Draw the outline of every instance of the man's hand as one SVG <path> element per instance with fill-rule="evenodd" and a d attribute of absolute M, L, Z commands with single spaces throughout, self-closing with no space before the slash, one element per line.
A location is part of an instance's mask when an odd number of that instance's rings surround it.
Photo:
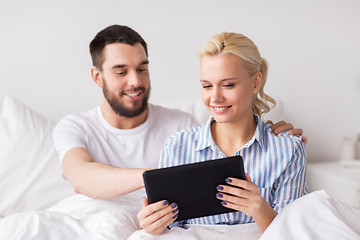
<path fill-rule="evenodd" d="M 301 135 L 303 134 L 303 130 L 300 128 L 294 128 L 292 124 L 290 123 L 286 123 L 285 121 L 281 121 L 274 124 L 273 124 L 274 123 L 270 120 L 266 122 L 268 122 L 269 123 L 273 125 L 272 126 L 271 128 L 276 135 L 284 131 L 285 131 L 289 130 L 289 134 L 292 135 Z M 306 144 L 308 141 L 306 137 L 304 136 L 302 136 L 302 141 Z"/>
<path fill-rule="evenodd" d="M 149 205 L 147 198 L 143 198 L 143 208 L 139 212 L 137 216 L 140 222 L 140 225 L 144 230 L 146 232 L 153 235 L 157 235 L 163 232 L 163 230 L 177 218 L 178 212 L 178 205 L 175 203 L 170 204 L 167 200 L 160 201 Z"/>

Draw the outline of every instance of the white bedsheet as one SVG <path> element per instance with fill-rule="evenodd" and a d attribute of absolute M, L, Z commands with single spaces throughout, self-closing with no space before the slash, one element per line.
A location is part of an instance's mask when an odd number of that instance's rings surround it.
<path fill-rule="evenodd" d="M 198 225 L 188 225 L 187 229 L 175 228 L 166 231 L 160 236 L 152 236 L 141 230 L 136 215 L 141 206 L 141 198 L 144 192 L 140 192 L 114 200 L 95 200 L 79 195 L 65 199 L 46 211 L 28 212 L 10 215 L 0 220 L 0 240 L 7 240 L 44 239 L 48 240 L 67 239 L 84 239 L 88 240 L 95 239 L 124 239 L 133 240 L 140 239 L 173 240 L 177 239 L 218 240 L 223 239 L 236 240 L 245 239 L 250 240 L 307 239 L 332 239 L 351 240 L 360 239 L 360 209 L 351 207 L 332 198 L 325 191 L 314 192 L 297 200 L 281 211 L 262 236 L 255 223 L 231 226 L 225 225 L 210 226 Z"/>

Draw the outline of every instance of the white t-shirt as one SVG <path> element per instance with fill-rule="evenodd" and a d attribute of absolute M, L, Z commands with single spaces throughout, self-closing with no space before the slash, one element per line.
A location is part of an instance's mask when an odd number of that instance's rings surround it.
<path fill-rule="evenodd" d="M 179 130 L 190 128 L 198 125 L 196 121 L 190 114 L 149 104 L 149 110 L 147 119 L 144 123 L 137 127 L 132 129 L 118 129 L 113 127 L 105 120 L 99 107 L 89 111 L 68 116 L 64 118 L 56 125 L 53 136 L 54 142 L 61 161 L 69 150 L 73 148 L 80 147 L 87 149 L 94 161 L 103 163 L 109 165 L 124 168 L 157 168 L 160 157 L 160 153 L 164 144 L 166 139 Z"/>

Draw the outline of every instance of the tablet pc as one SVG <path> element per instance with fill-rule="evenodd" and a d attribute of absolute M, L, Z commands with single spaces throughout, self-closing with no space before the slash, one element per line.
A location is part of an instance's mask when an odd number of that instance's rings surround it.
<path fill-rule="evenodd" d="M 149 203 L 153 203 L 163 200 L 168 200 L 170 203 L 177 202 L 179 211 L 177 220 L 182 220 L 231 212 L 236 211 L 222 206 L 221 201 L 216 198 L 217 189 L 215 188 L 220 184 L 226 184 L 225 179 L 231 177 L 245 179 L 245 175 L 242 156 L 235 156 L 226 158 L 213 160 L 197 163 L 152 170 L 144 172 L 143 176 L 147 195 Z"/>

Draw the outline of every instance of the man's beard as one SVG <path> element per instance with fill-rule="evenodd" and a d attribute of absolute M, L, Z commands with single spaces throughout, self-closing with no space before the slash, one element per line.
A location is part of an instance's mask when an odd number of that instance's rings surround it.
<path fill-rule="evenodd" d="M 105 81 L 103 78 L 103 93 L 106 99 L 115 113 L 119 116 L 125 117 L 128 118 L 132 118 L 138 116 L 143 113 L 146 109 L 148 105 L 148 101 L 150 94 L 150 85 L 148 89 L 144 87 L 138 87 L 131 90 L 136 91 L 142 90 L 142 94 L 146 94 L 140 106 L 136 108 L 135 107 L 131 108 L 127 107 L 122 103 L 119 101 L 119 97 L 120 97 L 126 94 L 123 92 L 121 92 L 118 97 L 109 91 Z"/>

